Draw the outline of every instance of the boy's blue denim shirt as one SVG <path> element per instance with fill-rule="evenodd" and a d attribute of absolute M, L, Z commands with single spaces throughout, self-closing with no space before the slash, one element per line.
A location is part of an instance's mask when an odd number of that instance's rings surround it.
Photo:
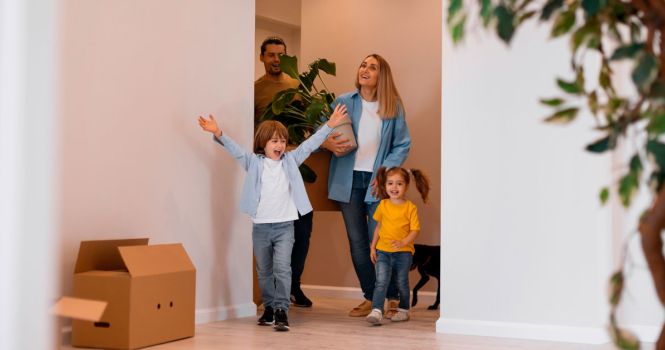
<path fill-rule="evenodd" d="M 389 119 L 383 119 L 381 125 L 380 144 L 373 167 L 372 181 L 375 177 L 376 172 L 381 165 L 388 168 L 402 165 L 407 158 L 411 145 L 411 141 L 403 110 L 400 106 L 396 117 Z M 353 177 L 353 168 L 355 163 L 356 149 L 342 157 L 332 156 L 330 166 L 328 185 L 328 198 L 334 200 L 346 203 L 350 201 Z M 338 104 L 342 103 L 346 106 L 352 120 L 354 134 L 357 140 L 357 130 L 362 112 L 362 103 L 360 94 L 357 90 L 338 97 L 333 103 L 333 108 Z M 368 203 L 379 201 L 379 199 L 371 195 L 371 185 L 368 189 L 364 200 Z"/>
<path fill-rule="evenodd" d="M 240 208 L 241 212 L 246 213 L 253 217 L 255 216 L 260 198 L 261 190 L 261 178 L 263 167 L 263 161 L 266 157 L 264 155 L 247 152 L 224 133 L 219 139 L 213 135 L 214 140 L 221 145 L 234 157 L 247 173 L 242 190 L 240 202 Z M 295 149 L 285 153 L 282 157 L 282 165 L 286 174 L 290 185 L 293 190 L 293 198 L 297 209 L 300 215 L 305 215 L 313 210 L 307 195 L 301 175 L 298 168 L 309 156 L 313 151 L 317 150 L 325 140 L 332 130 L 326 123 L 320 129 Z"/>

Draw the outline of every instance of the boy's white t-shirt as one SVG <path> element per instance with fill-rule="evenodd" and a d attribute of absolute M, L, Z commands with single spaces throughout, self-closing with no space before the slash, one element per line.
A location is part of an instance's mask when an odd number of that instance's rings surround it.
<path fill-rule="evenodd" d="M 261 179 L 261 192 L 256 214 L 251 220 L 255 223 L 273 223 L 291 221 L 298 219 L 298 212 L 294 202 L 287 176 L 282 165 L 282 160 L 273 160 L 269 158 L 263 158 L 263 169 Z"/>
<path fill-rule="evenodd" d="M 362 111 L 357 132 L 357 142 L 358 146 L 355 156 L 354 170 L 358 171 L 373 172 L 373 168 L 380 144 L 381 119 L 378 113 L 379 106 L 378 101 L 369 102 L 362 99 Z"/>

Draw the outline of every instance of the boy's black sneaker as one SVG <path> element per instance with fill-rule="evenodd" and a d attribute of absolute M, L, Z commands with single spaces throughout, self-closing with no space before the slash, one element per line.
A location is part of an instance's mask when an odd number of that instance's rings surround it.
<path fill-rule="evenodd" d="M 276 331 L 289 331 L 289 326 L 287 314 L 285 310 L 279 308 L 275 310 L 274 317 L 275 324 L 274 327 Z"/>
<path fill-rule="evenodd" d="M 273 325 L 275 316 L 274 315 L 274 311 L 272 307 L 270 306 L 266 306 L 263 314 L 258 320 L 258 325 L 265 326 Z"/>
<path fill-rule="evenodd" d="M 292 291 L 291 300 L 294 306 L 301 307 L 312 307 L 312 301 L 306 297 L 302 290 L 299 288 L 295 289 L 292 289 Z"/>

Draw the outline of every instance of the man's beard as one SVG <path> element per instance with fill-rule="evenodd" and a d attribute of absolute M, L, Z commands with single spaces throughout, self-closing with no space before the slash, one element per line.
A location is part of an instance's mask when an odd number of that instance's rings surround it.
<path fill-rule="evenodd" d="M 280 67 L 278 67 L 276 68 L 271 66 L 269 70 L 268 69 L 268 74 L 272 75 L 273 76 L 277 76 L 281 75 L 282 72 Z"/>

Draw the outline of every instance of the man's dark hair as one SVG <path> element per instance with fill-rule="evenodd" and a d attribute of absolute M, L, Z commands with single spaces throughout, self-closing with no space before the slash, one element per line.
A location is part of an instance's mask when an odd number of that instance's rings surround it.
<path fill-rule="evenodd" d="M 286 45 L 284 41 L 284 40 L 279 37 L 275 36 L 272 36 L 267 38 L 262 42 L 261 47 L 261 53 L 259 54 L 263 55 L 265 53 L 266 47 L 266 46 L 271 44 L 278 45 L 283 45 L 286 53 Z"/>

